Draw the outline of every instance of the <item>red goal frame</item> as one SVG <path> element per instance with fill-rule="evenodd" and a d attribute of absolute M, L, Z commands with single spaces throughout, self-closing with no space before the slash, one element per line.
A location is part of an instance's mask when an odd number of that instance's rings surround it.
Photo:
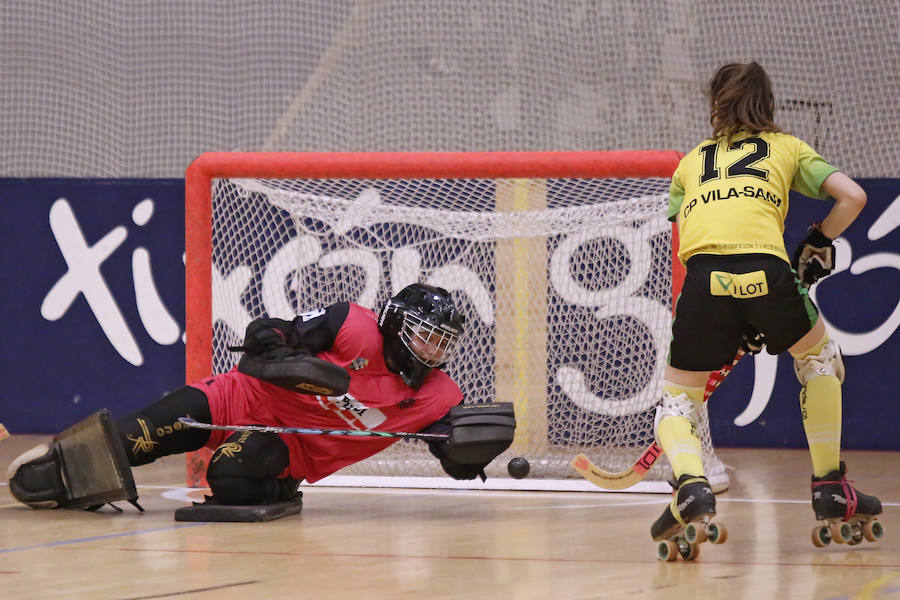
<path fill-rule="evenodd" d="M 370 153 L 308 152 L 212 152 L 201 154 L 187 168 L 185 178 L 185 280 L 186 384 L 212 375 L 212 183 L 217 178 L 319 179 L 330 178 L 406 179 L 488 178 L 635 178 L 671 177 L 682 156 L 680 152 L 669 150 L 646 151 L 472 152 L 374 152 Z M 188 455 L 188 487 L 205 487 L 205 465 L 210 453 L 206 449 Z M 673 243 L 673 298 L 678 297 L 684 272 L 675 255 L 677 244 Z"/>

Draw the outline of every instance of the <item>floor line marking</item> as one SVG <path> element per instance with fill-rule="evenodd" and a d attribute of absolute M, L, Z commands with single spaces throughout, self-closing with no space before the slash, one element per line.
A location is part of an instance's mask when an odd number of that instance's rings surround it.
<path fill-rule="evenodd" d="M 140 535 L 149 533 L 153 533 L 203 525 L 208 525 L 208 523 L 202 522 L 180 524 L 164 527 L 150 529 L 116 533 L 90 537 L 50 542 L 28 546 L 0 549 L 0 554 L 43 548 L 53 547 L 95 541 Z"/>
<path fill-rule="evenodd" d="M 658 559 L 638 560 L 622 560 L 595 558 L 526 557 L 473 555 L 469 556 L 451 555 L 425 555 L 366 553 L 341 553 L 290 551 L 252 551 L 230 550 L 196 550 L 156 548 L 119 548 L 118 551 L 141 552 L 162 552 L 192 554 L 270 556 L 299 556 L 333 558 L 372 559 L 392 559 L 407 560 L 411 559 L 434 560 L 458 560 L 566 563 L 603 564 L 607 563 L 616 564 L 658 564 Z M 836 568 L 840 567 L 882 569 L 899 568 L 900 564 L 877 564 L 855 563 L 840 564 L 836 563 L 816 564 L 808 562 L 747 561 L 709 560 L 704 559 L 703 565 L 768 566 L 815 568 Z"/>

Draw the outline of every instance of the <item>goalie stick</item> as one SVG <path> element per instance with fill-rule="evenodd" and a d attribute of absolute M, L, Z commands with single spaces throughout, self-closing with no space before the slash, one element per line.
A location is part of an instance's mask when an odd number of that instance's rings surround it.
<path fill-rule="evenodd" d="M 187 426 L 198 429 L 232 431 L 246 431 L 264 433 L 315 435 L 329 435 L 375 437 L 388 438 L 418 439 L 425 441 L 447 440 L 451 436 L 447 434 L 439 434 L 392 432 L 369 430 L 348 430 L 290 427 L 255 425 L 217 425 L 199 422 L 189 417 L 179 417 L 178 421 Z"/>
<path fill-rule="evenodd" d="M 570 463 L 573 468 L 586 479 L 595 485 L 604 489 L 615 490 L 627 489 L 641 481 L 656 461 L 665 452 L 655 440 L 644 451 L 635 463 L 626 470 L 619 472 L 611 472 L 603 470 L 594 464 L 582 453 L 578 454 Z M 710 374 L 704 390 L 703 400 L 704 404 L 745 354 L 744 348 L 739 348 L 731 363 Z"/>

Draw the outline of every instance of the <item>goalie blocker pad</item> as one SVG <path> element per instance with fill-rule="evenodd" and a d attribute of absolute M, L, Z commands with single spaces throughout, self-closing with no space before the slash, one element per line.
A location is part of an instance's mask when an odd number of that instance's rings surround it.
<path fill-rule="evenodd" d="M 17 500 L 33 508 L 98 508 L 104 504 L 124 500 L 143 510 L 136 502 L 138 496 L 126 454 L 119 440 L 110 411 L 104 409 L 93 414 L 55 436 L 49 444 L 42 444 L 23 454 L 12 463 L 8 472 L 10 491 Z"/>
<path fill-rule="evenodd" d="M 489 463 L 511 445 L 514 437 L 516 423 L 513 404 L 508 402 L 503 403 L 460 405 L 453 407 L 450 412 L 450 422 L 451 428 L 445 456 L 455 463 L 473 465 L 485 465 Z"/>
<path fill-rule="evenodd" d="M 349 389 L 350 376 L 347 370 L 339 366 L 306 354 L 296 354 L 276 359 L 267 359 L 245 353 L 238 365 L 238 370 L 245 374 L 273 384 L 285 389 L 299 393 L 332 396 L 344 395 Z"/>

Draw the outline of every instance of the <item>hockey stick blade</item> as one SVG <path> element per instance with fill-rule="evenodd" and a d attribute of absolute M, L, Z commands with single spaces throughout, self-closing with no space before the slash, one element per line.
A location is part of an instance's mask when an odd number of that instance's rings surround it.
<path fill-rule="evenodd" d="M 603 470 L 592 463 L 584 454 L 580 454 L 573 459 L 570 464 L 580 475 L 595 485 L 604 489 L 615 490 L 621 490 L 632 486 L 642 481 L 653 465 L 664 452 L 655 440 L 644 451 L 636 462 L 626 470 L 618 472 L 611 472 Z M 712 394 L 743 357 L 746 351 L 739 348 L 731 363 L 710 374 L 704 392 L 703 403 L 707 402 Z"/>
<path fill-rule="evenodd" d="M 179 417 L 178 421 L 187 426 L 200 429 L 230 431 L 244 431 L 264 433 L 312 435 L 328 435 L 391 438 L 416 439 L 427 441 L 449 440 L 449 434 L 439 434 L 392 432 L 369 430 L 346 430 L 311 428 L 254 425 L 217 425 L 199 422 L 189 417 Z"/>
<path fill-rule="evenodd" d="M 571 461 L 571 465 L 586 479 L 595 485 L 604 489 L 613 490 L 620 490 L 629 488 L 641 481 L 664 450 L 654 441 L 644 452 L 635 464 L 623 472 L 613 473 L 602 470 L 595 465 L 583 454 L 579 454 Z"/>

